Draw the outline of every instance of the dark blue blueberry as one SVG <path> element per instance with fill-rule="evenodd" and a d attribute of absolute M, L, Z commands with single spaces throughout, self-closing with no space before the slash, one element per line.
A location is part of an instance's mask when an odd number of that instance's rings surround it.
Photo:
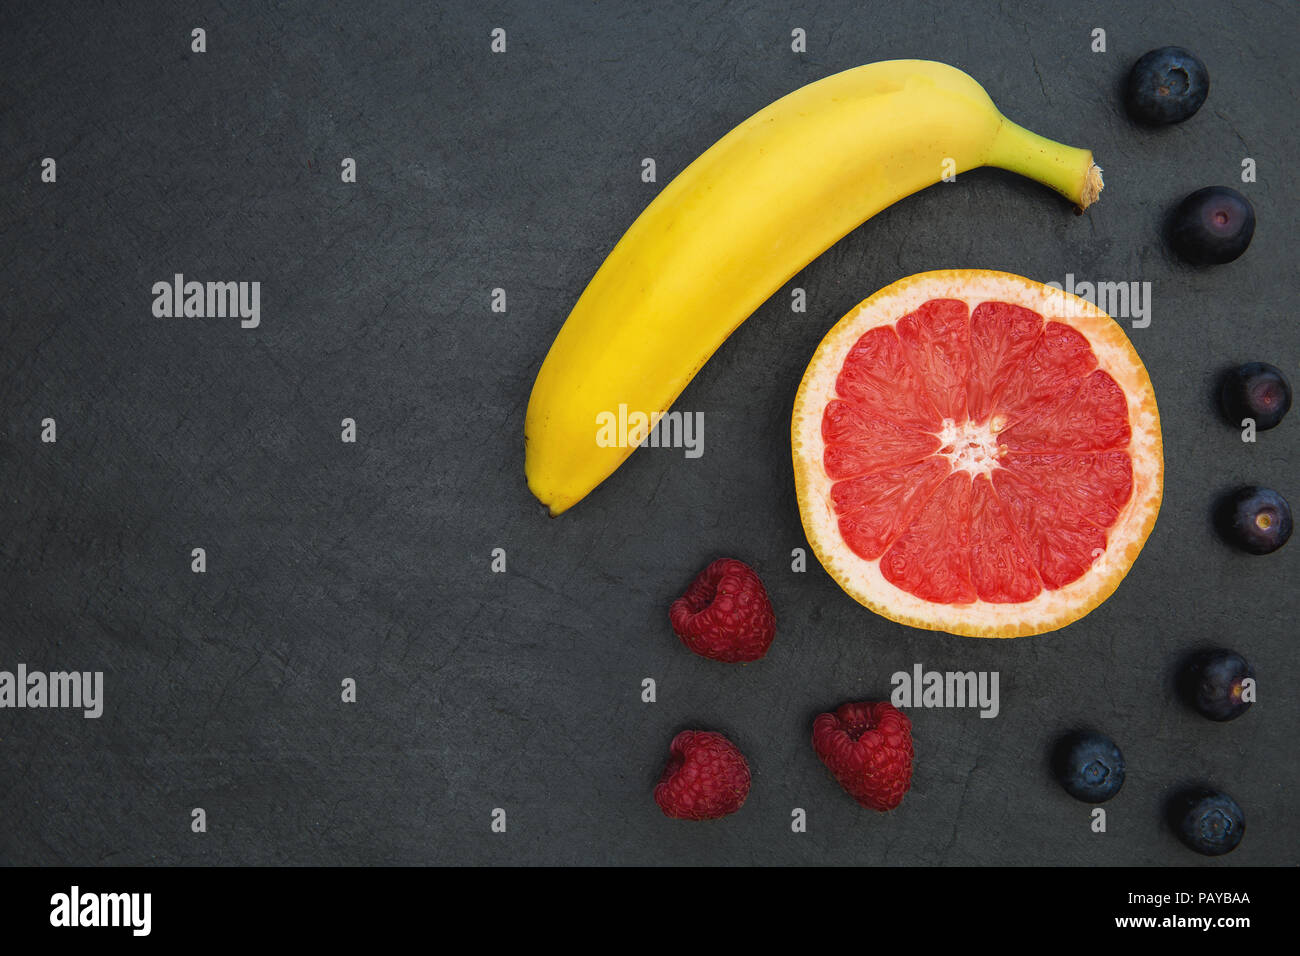
<path fill-rule="evenodd" d="M 1206 99 L 1209 89 L 1209 76 L 1204 63 L 1192 53 L 1182 48 L 1171 46 L 1150 51 L 1137 60 L 1129 74 L 1125 98 L 1129 113 L 1136 120 L 1147 125 L 1165 125 L 1183 121 L 1197 112 Z"/>
<path fill-rule="evenodd" d="M 1240 806 L 1228 795 L 1218 791 L 1201 789 L 1184 793 L 1176 797 L 1171 808 L 1171 817 L 1178 835 L 1187 846 L 1199 853 L 1211 856 L 1226 854 L 1237 847 L 1245 832 L 1244 814 Z"/>
<path fill-rule="evenodd" d="M 1246 552 L 1258 555 L 1268 554 L 1281 548 L 1291 536 L 1293 525 L 1291 511 L 1286 500 L 1274 490 L 1255 486 L 1247 486 L 1236 490 L 1220 502 L 1216 518 L 1220 533 L 1229 543 Z"/>
<path fill-rule="evenodd" d="M 1290 385 L 1281 370 L 1267 363 L 1251 362 L 1234 369 L 1225 376 L 1221 392 L 1221 402 L 1226 416 L 1231 424 L 1240 428 L 1243 419 L 1252 417 L 1258 430 L 1270 429 L 1278 425 L 1291 406 L 1292 396 Z"/>
<path fill-rule="evenodd" d="M 1071 734 L 1059 742 L 1054 757 L 1055 772 L 1062 786 L 1072 796 L 1088 803 L 1101 803 L 1113 797 L 1121 788 L 1125 774 L 1125 763 L 1121 752 L 1111 739 L 1099 733 L 1089 731 Z"/>
<path fill-rule="evenodd" d="M 1245 196 L 1230 187 L 1213 186 L 1200 189 L 1188 195 L 1174 211 L 1170 224 L 1170 240 L 1176 252 L 1189 262 L 1199 265 L 1223 264 L 1235 260 L 1245 252 L 1252 239 L 1256 222 L 1255 211 Z"/>
<path fill-rule="evenodd" d="M 1221 649 L 1201 653 L 1192 659 L 1184 673 L 1184 686 L 1189 702 L 1203 716 L 1216 721 L 1228 721 L 1238 717 L 1251 707 L 1251 701 L 1243 700 L 1244 682 L 1254 678 L 1254 671 L 1244 657 L 1233 651 Z"/>

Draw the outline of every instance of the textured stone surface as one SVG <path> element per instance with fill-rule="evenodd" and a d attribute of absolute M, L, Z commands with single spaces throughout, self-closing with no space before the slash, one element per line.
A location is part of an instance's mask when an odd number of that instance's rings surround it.
<path fill-rule="evenodd" d="M 181 3 L 145 15 L 14 2 L 0 10 L 0 277 L 0 475 L 0 667 L 104 670 L 107 702 L 99 721 L 64 711 L 0 711 L 0 861 L 15 863 L 508 863 L 1197 864 L 1162 821 L 1161 804 L 1178 786 L 1203 779 L 1228 789 L 1246 809 L 1249 833 L 1236 853 L 1208 865 L 1297 864 L 1296 544 L 1264 560 L 1230 554 L 1208 527 L 1210 497 L 1239 481 L 1270 483 L 1296 501 L 1297 419 L 1246 445 L 1214 415 L 1211 379 L 1230 362 L 1266 359 L 1296 375 L 1294 59 L 1279 5 L 1157 7 L 951 4 L 949 12 L 838 2 L 789 13 L 781 3 L 533 6 L 277 4 L 271 11 Z M 805 546 L 794 499 L 787 430 L 794 394 L 808 356 L 831 324 L 869 293 L 913 271 L 958 266 L 1001 268 L 1041 280 L 1151 280 L 1153 323 L 1131 335 L 1155 382 L 1167 449 L 1166 505 L 1145 551 L 1113 599 L 1064 632 L 1001 644 L 908 630 L 859 609 L 818 567 L 792 574 L 790 550 Z M 523 482 L 523 418 L 531 382 L 554 333 L 604 255 L 658 189 L 735 123 L 791 89 L 845 67 L 902 55 L 946 60 L 972 73 L 1013 120 L 1095 151 L 1108 180 L 1102 201 L 1082 219 L 1040 186 L 997 171 L 972 172 L 887 209 L 811 265 L 731 338 L 677 405 L 707 415 L 703 458 L 645 449 L 570 514 L 548 520 Z M 917 758 L 913 792 L 891 815 L 865 813 L 836 786 L 809 746 L 812 717 L 846 700 L 886 697 L 890 674 L 919 662 L 938 670 L 999 670 L 1002 712 L 912 710 Z M 765 661 L 742 668 L 687 654 L 667 627 L 667 606 L 712 557 L 745 559 L 763 575 L 778 613 L 778 639 Z M 688 727 L 724 731 L 750 758 L 754 791 L 739 814 L 709 826 L 664 819 L 650 799 L 674 732 Z M 1243 187 L 1259 213 L 1254 246 L 1234 265 L 1197 271 L 1174 261 L 1156 234 L 1164 211 L 1190 190 L 1216 182 Z M 1118 87 L 1138 54 L 1169 42 L 1195 49 L 1212 73 L 1210 100 L 1190 123 L 1156 132 L 1137 129 L 1119 111 Z M 1122 745 L 1130 773 L 1102 835 L 1047 774 L 1048 747 L 1061 731 L 1095 725 Z M 1247 654 L 1260 674 L 1261 703 L 1237 723 L 1213 725 L 1171 698 L 1173 665 L 1188 649 L 1222 642 Z M 262 322 L 152 318 L 150 285 L 180 272 L 193 279 L 261 281 Z M 789 313 L 789 287 L 807 289 L 808 314 Z M 38 181 L 43 156 L 58 158 L 58 185 Z M 357 158 L 359 183 L 339 182 L 341 157 Z M 207 575 L 189 572 L 190 548 L 207 548 Z M 43 417 L 58 419 L 57 445 L 38 442 Z M 489 53 L 492 27 L 508 29 L 508 53 Z M 1258 161 L 1259 182 L 1240 186 L 1242 157 Z M 190 833 L 190 808 L 206 808 L 209 833 Z M 791 28 L 808 30 L 808 54 L 789 52 Z M 189 52 L 192 27 L 208 29 L 208 53 Z M 339 442 L 341 418 L 357 419 L 358 444 Z M 639 181 L 644 156 L 657 159 L 659 184 Z M 492 548 L 507 549 L 508 573 L 489 572 Z M 358 680 L 358 703 L 340 703 L 342 678 Z M 658 703 L 639 702 L 642 678 L 658 681 Z M 793 807 L 808 811 L 808 833 L 789 832 Z M 507 834 L 489 832 L 494 807 L 508 810 Z M 1092 28 L 1106 28 L 1108 53 L 1090 52 Z M 507 289 L 508 313 L 490 312 L 494 287 Z"/>

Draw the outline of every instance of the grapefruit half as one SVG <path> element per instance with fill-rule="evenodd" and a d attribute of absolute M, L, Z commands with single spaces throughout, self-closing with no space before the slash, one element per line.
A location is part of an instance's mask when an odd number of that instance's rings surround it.
<path fill-rule="evenodd" d="M 792 416 L 792 444 L 798 504 L 807 538 L 823 567 L 858 602 L 892 620 L 915 627 L 983 637 L 1014 637 L 1053 631 L 1082 617 L 1114 593 L 1154 527 L 1162 496 L 1163 456 L 1158 410 L 1149 376 L 1125 333 L 1111 317 L 1085 300 L 1016 275 L 982 269 L 927 272 L 900 280 L 870 297 L 840 321 L 820 343 L 801 382 Z"/>

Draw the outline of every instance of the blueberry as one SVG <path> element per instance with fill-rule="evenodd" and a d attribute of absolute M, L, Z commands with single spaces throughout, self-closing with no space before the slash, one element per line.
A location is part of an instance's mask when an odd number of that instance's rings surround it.
<path fill-rule="evenodd" d="M 1248 553 L 1262 555 L 1276 551 L 1286 543 L 1292 533 L 1292 515 L 1287 501 L 1274 490 L 1255 486 L 1247 486 L 1238 489 L 1224 498 L 1219 504 L 1216 519 L 1220 533 L 1229 543 Z"/>
<path fill-rule="evenodd" d="M 1173 212 L 1170 225 L 1170 240 L 1176 252 L 1189 262 L 1199 265 L 1223 264 L 1235 260 L 1245 252 L 1253 236 L 1256 220 L 1253 208 L 1245 196 L 1230 187 L 1206 187 L 1189 194 Z"/>
<path fill-rule="evenodd" d="M 1165 125 L 1180 122 L 1195 114 L 1205 101 L 1209 90 L 1208 71 L 1201 60 L 1183 48 L 1171 46 L 1150 51 L 1137 60 L 1129 73 L 1125 98 L 1129 113 L 1136 120 L 1147 125 Z"/>
<path fill-rule="evenodd" d="M 1179 836 L 1187 846 L 1199 853 L 1211 856 L 1226 854 L 1237 847 L 1245 833 L 1244 815 L 1240 806 L 1228 794 L 1208 789 L 1198 789 L 1181 794 L 1175 798 L 1170 808 L 1171 819 Z"/>
<path fill-rule="evenodd" d="M 1241 716 L 1251 705 L 1251 700 L 1243 700 L 1244 681 L 1254 679 L 1254 671 L 1244 657 L 1230 650 L 1220 649 L 1200 653 L 1190 661 L 1183 675 L 1184 692 L 1192 706 L 1205 717 L 1217 721 L 1229 721 Z"/>
<path fill-rule="evenodd" d="M 1291 406 L 1292 395 L 1290 385 L 1281 370 L 1267 363 L 1251 362 L 1235 368 L 1225 376 L 1221 392 L 1221 404 L 1229 422 L 1239 428 L 1244 418 L 1252 418 L 1258 430 L 1270 429 L 1278 425 Z"/>
<path fill-rule="evenodd" d="M 1071 734 L 1058 743 L 1054 757 L 1054 769 L 1061 784 L 1071 796 L 1088 803 L 1101 803 L 1113 797 L 1121 788 L 1125 774 L 1125 763 L 1121 752 L 1111 739 L 1097 732 L 1088 731 Z"/>

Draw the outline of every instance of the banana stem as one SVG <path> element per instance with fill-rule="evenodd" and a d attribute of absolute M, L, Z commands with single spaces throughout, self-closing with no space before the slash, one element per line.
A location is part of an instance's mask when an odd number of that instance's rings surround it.
<path fill-rule="evenodd" d="M 1067 146 L 1044 137 L 1014 123 L 1004 117 L 985 159 L 985 164 L 1009 170 L 1039 181 L 1072 201 L 1081 213 L 1096 200 L 1103 186 L 1100 168 L 1095 164 L 1090 150 Z"/>

